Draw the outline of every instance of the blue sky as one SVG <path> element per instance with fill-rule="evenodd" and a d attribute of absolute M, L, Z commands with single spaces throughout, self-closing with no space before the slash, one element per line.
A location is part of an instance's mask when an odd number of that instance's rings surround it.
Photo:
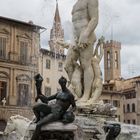
<path fill-rule="evenodd" d="M 122 44 L 121 56 L 122 64 L 122 77 L 126 77 L 124 78 L 140 75 L 140 64 L 138 63 L 140 59 L 140 54 L 139 56 L 140 48 L 140 20 L 139 16 L 140 10 L 140 0 L 120 0 L 122 1 L 114 0 L 99 0 L 99 4 L 100 6 L 99 8 L 100 18 L 97 30 L 96 28 L 96 33 L 98 37 L 104 35 L 107 41 L 108 40 L 113 39 L 121 42 Z M 18 0 L 1 0 L 0 9 L 0 16 L 3 16 L 25 21 L 25 22 L 31 20 L 36 24 L 43 26 L 47 28 L 47 31 L 41 34 L 41 43 L 42 47 L 47 47 L 49 36 L 50 30 L 52 26 L 54 13 L 55 11 L 56 1 L 54 0 Z M 77 1 L 75 0 L 58 0 L 61 19 L 62 25 L 64 29 L 65 33 L 65 40 L 67 41 L 72 39 L 71 22 L 71 11 L 73 4 Z M 103 70 L 103 64 L 101 64 L 102 68 Z M 112 33 L 113 35 L 110 34 Z"/>

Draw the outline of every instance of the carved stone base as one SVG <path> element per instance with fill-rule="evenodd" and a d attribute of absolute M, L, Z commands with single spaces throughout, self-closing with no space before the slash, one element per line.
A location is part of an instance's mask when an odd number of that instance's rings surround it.
<path fill-rule="evenodd" d="M 77 124 L 82 131 L 83 133 L 82 132 L 83 136 L 83 140 L 104 140 L 105 136 L 105 134 L 102 128 L 103 124 L 104 124 L 105 118 L 104 118 L 100 116 L 86 116 L 86 113 L 85 115 L 77 116 L 76 115 L 75 122 L 73 123 Z"/>
<path fill-rule="evenodd" d="M 51 132 L 49 131 L 42 131 L 40 135 L 40 136 L 39 140 L 74 140 L 74 133 L 73 132 L 65 131 L 64 132 L 58 131 Z"/>
<path fill-rule="evenodd" d="M 63 123 L 59 122 L 55 122 L 51 123 L 47 125 L 45 125 L 44 128 L 43 126 L 41 130 L 42 130 L 40 134 L 40 138 L 37 140 L 83 140 L 82 136 L 80 135 L 81 133 L 79 131 L 78 127 L 74 124 L 68 124 L 64 125 Z M 23 140 L 30 140 L 32 136 L 35 129 L 35 124 L 30 124 L 27 131 L 26 130 L 26 134 Z"/>
<path fill-rule="evenodd" d="M 77 106 L 77 112 L 79 115 L 84 114 L 82 115 L 87 115 L 87 116 L 91 115 L 95 116 L 96 115 L 103 116 L 114 117 L 115 116 L 116 108 L 110 104 L 108 103 L 106 104 L 94 104 L 91 106 L 87 106 L 83 104 L 83 106 Z"/>

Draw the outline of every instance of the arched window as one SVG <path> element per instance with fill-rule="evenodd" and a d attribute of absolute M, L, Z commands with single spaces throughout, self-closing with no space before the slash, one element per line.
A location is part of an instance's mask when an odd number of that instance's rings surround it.
<path fill-rule="evenodd" d="M 125 105 L 123 105 L 123 111 L 125 114 Z"/>
<path fill-rule="evenodd" d="M 5 72 L 0 71 L 0 101 L 1 101 L 5 98 L 7 102 L 8 93 L 8 89 L 7 89 L 9 82 L 9 75 Z M 0 102 L 1 105 L 3 103 L 1 102 Z M 8 104 L 8 102 L 5 103 Z"/>
<path fill-rule="evenodd" d="M 6 96 L 7 92 L 7 82 L 3 81 L 0 81 L 0 101 L 2 101 L 5 97 L 6 99 L 7 94 Z"/>
<path fill-rule="evenodd" d="M 27 84 L 19 84 L 19 90 L 18 101 L 18 105 L 21 106 L 27 106 L 29 101 L 28 102 L 29 98 L 29 85 Z"/>
<path fill-rule="evenodd" d="M 127 112 L 130 112 L 130 106 L 131 105 L 127 104 Z"/>
<path fill-rule="evenodd" d="M 107 68 L 109 69 L 111 66 L 111 58 L 110 51 L 107 51 Z"/>
<path fill-rule="evenodd" d="M 17 82 L 17 88 L 18 86 L 17 91 L 18 94 L 17 95 L 17 105 L 20 106 L 26 106 L 31 105 L 31 94 L 30 89 L 31 83 L 31 79 L 28 75 L 22 74 L 20 76 L 19 74 L 16 78 Z"/>
<path fill-rule="evenodd" d="M 115 51 L 115 68 L 118 68 L 118 53 L 119 52 Z"/>
<path fill-rule="evenodd" d="M 135 112 L 135 104 L 133 102 L 132 107 L 132 112 Z"/>
<path fill-rule="evenodd" d="M 6 58 L 6 46 L 7 46 L 6 42 L 6 38 L 4 37 L 0 37 L 0 58 Z"/>

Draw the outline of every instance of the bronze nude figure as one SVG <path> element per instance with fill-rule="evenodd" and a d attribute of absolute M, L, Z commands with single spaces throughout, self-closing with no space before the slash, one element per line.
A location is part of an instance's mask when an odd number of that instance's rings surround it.
<path fill-rule="evenodd" d="M 43 103 L 39 103 L 33 107 L 33 111 L 36 117 L 36 122 L 35 120 L 36 126 L 36 128 L 31 139 L 32 140 L 38 140 L 39 135 L 41 131 L 41 128 L 42 126 L 51 122 L 62 120 L 63 121 L 64 119 L 64 122 L 72 122 L 74 120 L 74 116 L 72 112 L 76 109 L 76 106 L 73 94 L 70 92 L 66 86 L 67 82 L 66 78 L 62 77 L 59 79 L 59 83 L 61 87 L 62 91 L 59 92 L 49 97 L 47 97 L 41 93 L 41 87 L 40 89 L 39 87 L 40 91 L 38 89 L 39 94 L 37 94 L 37 96 L 42 102 Z M 54 99 L 56 99 L 56 100 L 55 104 L 48 105 L 47 102 Z M 70 106 L 72 106 L 71 110 L 69 111 L 67 111 Z M 67 115 L 69 120 L 66 120 L 66 117 Z M 37 82 L 36 85 L 38 85 Z"/>

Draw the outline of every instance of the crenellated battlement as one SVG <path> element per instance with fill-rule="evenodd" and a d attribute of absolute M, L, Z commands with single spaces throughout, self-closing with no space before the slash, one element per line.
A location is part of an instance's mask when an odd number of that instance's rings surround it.
<path fill-rule="evenodd" d="M 106 41 L 104 44 L 104 48 L 111 47 L 116 47 L 121 49 L 121 43 L 117 41 L 111 40 L 110 41 Z"/>

